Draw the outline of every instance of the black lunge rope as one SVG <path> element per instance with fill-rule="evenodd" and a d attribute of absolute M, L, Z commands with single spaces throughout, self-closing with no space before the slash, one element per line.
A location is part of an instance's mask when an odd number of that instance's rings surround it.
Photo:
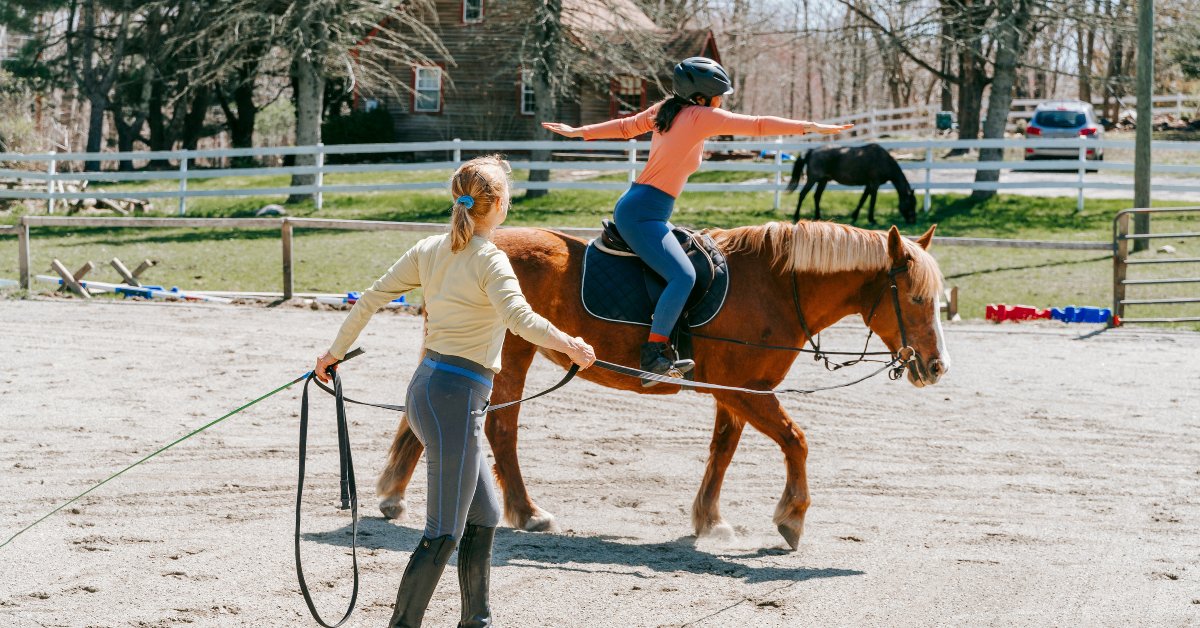
<path fill-rule="evenodd" d="M 332 391 L 320 383 L 315 372 L 308 374 L 302 393 L 299 434 L 299 471 L 296 500 L 294 546 L 297 579 L 303 596 L 312 617 L 324 628 L 336 628 L 346 622 L 354 610 L 359 588 L 360 576 L 357 558 L 357 531 L 358 505 L 356 484 L 348 432 L 345 403 L 340 376 L 334 368 L 330 367 L 327 372 L 333 379 Z M 327 390 L 334 396 L 339 449 L 340 485 L 341 509 L 351 511 L 353 586 L 351 597 L 347 609 L 341 619 L 334 624 L 328 624 L 321 617 L 316 609 L 303 573 L 301 553 L 301 514 L 306 461 L 309 406 L 309 384 L 315 380 L 322 389 Z M 362 349 L 356 349 L 339 362 L 343 362 L 363 353 Z M 403 410 L 403 406 L 385 406 L 389 409 Z"/>

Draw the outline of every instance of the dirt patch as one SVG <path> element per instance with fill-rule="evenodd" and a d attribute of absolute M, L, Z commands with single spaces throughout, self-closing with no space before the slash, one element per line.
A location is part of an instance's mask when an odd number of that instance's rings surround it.
<path fill-rule="evenodd" d="M 1088 329 L 1060 326 L 1005 327 L 971 324 L 946 328 L 953 363 L 943 384 L 923 390 L 882 378 L 848 389 L 782 401 L 807 434 L 812 505 L 799 552 L 786 552 L 770 520 L 785 476 L 777 446 L 748 429 L 723 486 L 722 513 L 736 533 L 725 540 L 693 540 L 688 512 L 703 471 L 712 425 L 712 401 L 698 393 L 654 398 L 610 392 L 584 382 L 528 406 L 522 413 L 521 461 L 534 500 L 558 517 L 562 534 L 530 534 L 504 529 L 497 535 L 493 595 L 496 617 L 505 626 L 732 626 L 979 624 L 1186 624 L 1194 621 L 1200 564 L 1200 408 L 1195 366 L 1200 334 L 1120 330 L 1082 339 Z M 298 389 L 267 400 L 122 477 L 0 550 L 0 623 L 11 625 L 312 626 L 294 580 L 292 543 Z M 341 312 L 153 303 L 91 303 L 56 299 L 0 302 L 0 331 L 6 358 L 0 372 L 0 536 L 5 537 L 114 470 L 307 370 L 345 315 Z M 380 519 L 368 489 L 385 458 L 397 416 L 358 407 L 349 410 L 364 512 L 359 545 L 364 580 L 352 626 L 384 624 L 424 508 L 423 462 L 408 499 L 417 514 L 397 523 Z M 336 434 L 328 400 L 320 398 L 313 411 L 304 526 L 305 569 L 323 614 L 339 615 L 350 589 L 348 516 L 337 508 Z M 343 369 L 349 395 L 394 403 L 418 358 L 420 319 L 396 314 L 377 318 L 362 337 L 368 353 Z M 453 625 L 458 617 L 458 589 L 452 566 L 441 582 L 426 624 Z M 786 385 L 833 384 L 856 374 L 827 372 L 806 360 L 796 363 Z M 848 322 L 827 333 L 826 346 L 858 346 L 861 326 Z M 529 375 L 531 389 L 551 385 L 561 374 L 540 358 Z"/>

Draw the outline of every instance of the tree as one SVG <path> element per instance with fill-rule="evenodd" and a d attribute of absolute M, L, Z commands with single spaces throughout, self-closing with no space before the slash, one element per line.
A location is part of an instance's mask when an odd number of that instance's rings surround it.
<path fill-rule="evenodd" d="M 515 36 L 520 38 L 519 64 L 532 73 L 536 116 L 540 121 L 559 119 L 560 106 L 564 99 L 577 97 L 582 87 L 590 85 L 608 93 L 611 82 L 623 77 L 634 76 L 656 81 L 664 65 L 662 52 L 668 33 L 642 18 L 628 15 L 621 5 L 613 0 L 599 0 L 589 3 L 575 3 L 567 10 L 561 0 L 532 0 L 532 11 L 528 18 L 519 22 L 522 26 Z M 549 181 L 549 170 L 531 170 L 528 181 L 533 182 Z M 543 141 L 553 140 L 555 136 L 538 125 L 534 136 Z M 536 150 L 530 155 L 534 161 L 550 160 L 550 150 Z M 530 198 L 544 195 L 546 190 L 528 190 L 525 195 Z"/>

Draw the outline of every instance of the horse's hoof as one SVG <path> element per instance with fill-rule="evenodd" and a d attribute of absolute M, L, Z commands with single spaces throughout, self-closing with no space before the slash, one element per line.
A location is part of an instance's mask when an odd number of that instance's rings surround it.
<path fill-rule="evenodd" d="M 793 552 L 798 549 L 800 538 L 802 534 L 802 528 L 795 528 L 785 523 L 781 523 L 777 527 L 778 532 L 782 535 L 790 547 Z"/>
<path fill-rule="evenodd" d="M 522 529 L 528 532 L 558 532 L 559 528 L 553 515 L 542 511 L 538 511 L 529 517 L 522 527 Z"/>
<path fill-rule="evenodd" d="M 697 537 L 703 539 L 708 539 L 723 542 L 727 542 L 732 541 L 736 538 L 736 534 L 732 526 L 724 522 L 721 522 L 711 526 L 707 530 L 697 531 Z"/>
<path fill-rule="evenodd" d="M 381 501 L 379 505 L 379 509 L 386 519 L 393 520 L 402 518 L 407 509 L 406 503 L 403 498 L 390 497 Z"/>

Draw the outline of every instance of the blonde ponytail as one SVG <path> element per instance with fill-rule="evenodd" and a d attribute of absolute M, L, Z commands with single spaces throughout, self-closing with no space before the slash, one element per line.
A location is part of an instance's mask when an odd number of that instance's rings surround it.
<path fill-rule="evenodd" d="M 510 164 L 499 155 L 486 155 L 466 162 L 457 169 L 450 181 L 450 190 L 454 200 L 452 210 L 450 235 L 452 252 L 457 253 L 464 249 L 474 233 L 476 221 L 502 209 L 501 204 L 508 196 L 508 175 L 511 171 Z"/>

